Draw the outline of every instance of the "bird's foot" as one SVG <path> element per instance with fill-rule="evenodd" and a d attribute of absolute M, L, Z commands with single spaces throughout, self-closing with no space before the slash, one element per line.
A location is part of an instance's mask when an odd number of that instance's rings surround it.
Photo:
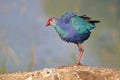
<path fill-rule="evenodd" d="M 79 61 L 77 64 L 79 66 L 83 66 L 83 63 L 82 65 Z"/>
<path fill-rule="evenodd" d="M 73 67 L 76 66 L 86 66 L 84 64 L 78 63 L 74 63 L 76 64 L 72 64 L 68 65 Z"/>
<path fill-rule="evenodd" d="M 88 66 L 83 64 L 82 63 L 79 62 L 75 64 L 78 66 Z"/>

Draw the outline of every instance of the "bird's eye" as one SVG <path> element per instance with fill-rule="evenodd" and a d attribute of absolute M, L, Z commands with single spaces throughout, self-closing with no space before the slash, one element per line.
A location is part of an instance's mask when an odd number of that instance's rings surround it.
<path fill-rule="evenodd" d="M 58 22 L 55 20 L 50 21 L 53 23 L 54 23 Z"/>
<path fill-rule="evenodd" d="M 53 22 L 55 22 L 54 18 L 52 21 Z"/>

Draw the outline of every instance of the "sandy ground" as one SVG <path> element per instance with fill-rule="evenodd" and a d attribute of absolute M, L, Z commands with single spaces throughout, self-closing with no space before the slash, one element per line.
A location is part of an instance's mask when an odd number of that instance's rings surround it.
<path fill-rule="evenodd" d="M 21 72 L 6 74 L 1 74 L 0 76 L 0 80 L 120 80 L 120 69 L 113 69 L 99 68 L 88 66 L 82 66 L 74 65 L 71 65 L 67 66 L 62 66 L 54 68 L 45 68 L 42 70 L 30 72 Z"/>

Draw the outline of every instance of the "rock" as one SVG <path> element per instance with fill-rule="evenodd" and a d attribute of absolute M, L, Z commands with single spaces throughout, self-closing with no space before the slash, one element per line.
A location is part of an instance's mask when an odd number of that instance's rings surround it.
<path fill-rule="evenodd" d="M 88 66 L 83 65 L 85 66 L 71 65 L 69 66 L 64 66 L 53 68 L 46 68 L 42 70 L 38 71 L 28 72 L 23 72 L 7 74 L 1 74 L 0 76 L 0 80 L 120 80 L 120 69 L 115 69 L 99 68 Z"/>

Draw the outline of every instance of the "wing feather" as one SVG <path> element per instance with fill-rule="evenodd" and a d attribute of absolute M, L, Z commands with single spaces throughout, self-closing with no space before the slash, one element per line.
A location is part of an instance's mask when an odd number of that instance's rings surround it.
<path fill-rule="evenodd" d="M 74 29 L 80 34 L 86 33 L 95 28 L 97 26 L 93 25 L 99 21 L 94 20 L 96 21 L 92 20 L 91 19 L 91 18 L 86 16 L 82 17 L 82 18 L 78 16 L 74 16 L 76 17 L 72 17 L 69 21 L 69 25 L 70 23 Z"/>
<path fill-rule="evenodd" d="M 66 13 L 59 18 L 66 24 L 69 24 L 80 34 L 86 33 L 95 28 L 95 26 L 96 28 L 95 23 L 99 23 L 101 21 L 95 20 L 91 20 L 91 17 L 90 17 L 86 15 L 78 16 L 74 13 L 68 12 Z"/>
<path fill-rule="evenodd" d="M 86 15 L 83 15 L 78 17 L 82 18 L 92 24 L 99 23 L 101 21 L 97 20 L 91 20 L 91 17 L 90 17 Z"/>

